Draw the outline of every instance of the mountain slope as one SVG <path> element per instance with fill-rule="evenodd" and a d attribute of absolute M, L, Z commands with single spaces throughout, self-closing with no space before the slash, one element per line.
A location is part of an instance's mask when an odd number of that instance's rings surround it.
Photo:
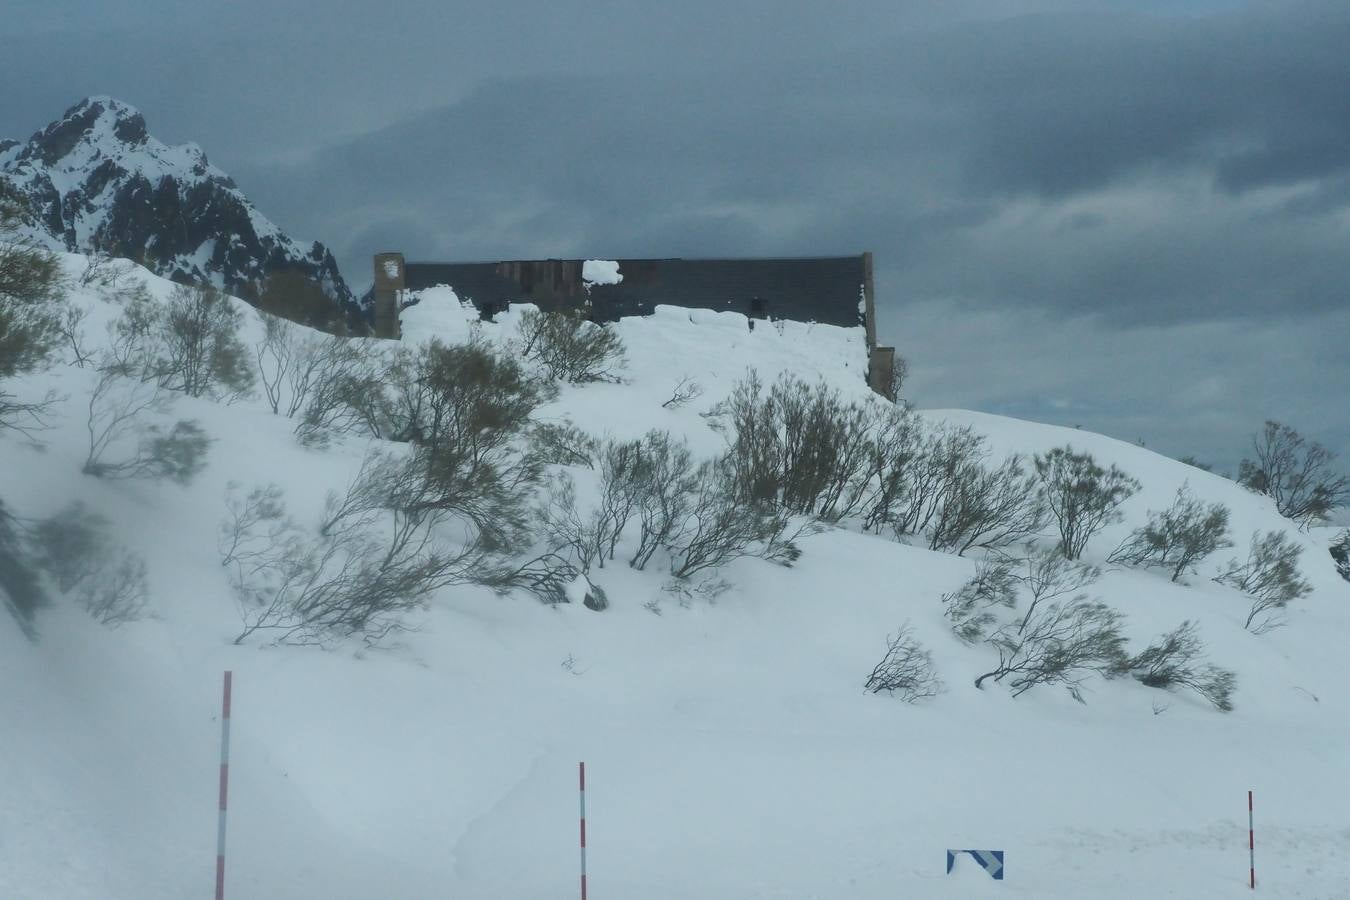
<path fill-rule="evenodd" d="M 177 281 L 214 285 L 235 293 L 247 292 L 273 273 L 291 271 L 303 274 L 343 308 L 353 308 L 355 301 L 330 252 L 319 242 L 303 247 L 256 210 L 228 175 L 211 164 L 195 143 L 169 147 L 148 133 L 144 117 L 134 108 L 108 96 L 85 98 L 26 142 L 0 141 L 0 177 L 9 181 L 28 201 L 35 215 L 32 224 L 36 236 L 55 248 L 76 252 L 95 252 L 136 260 L 161 276 Z"/>
<path fill-rule="evenodd" d="M 1204 900 L 1247 892 L 1246 790 L 1255 789 L 1261 897 L 1337 899 L 1350 875 L 1345 749 L 1350 743 L 1345 648 L 1350 641 L 1350 591 L 1325 551 L 1329 530 L 1295 533 L 1314 592 L 1290 607 L 1288 626 L 1258 637 L 1243 629 L 1245 598 L 1207 580 L 1229 554 L 1208 560 L 1188 587 L 1152 570 L 1109 570 L 1090 591 L 1126 615 L 1133 649 L 1187 619 L 1198 621 L 1213 661 L 1239 672 L 1235 712 L 1223 715 L 1192 695 L 1153 691 L 1129 679 L 1088 682 L 1086 706 L 1049 687 L 1013 699 L 1005 686 L 972 687 L 996 654 L 953 637 L 939 598 L 971 576 L 973 561 L 838 528 L 808 538 L 793 569 L 745 558 L 724 572 L 733 587 L 714 602 L 681 602 L 661 573 L 613 565 L 595 574 L 613 604 L 603 613 L 470 587 L 445 588 L 396 646 L 375 652 L 352 643 L 331 651 L 231 644 L 240 624 L 215 543 L 228 484 L 280 483 L 298 520 L 317 521 L 326 491 L 347 485 L 372 441 L 348 438 L 323 451 L 298 447 L 288 422 L 257 400 L 227 406 L 182 397 L 165 417 L 195 417 L 214 440 L 207 470 L 189 486 L 81 477 L 91 370 L 63 366 L 16 386 L 27 396 L 66 394 L 43 449 L 0 439 L 4 501 L 26 517 L 48 516 L 77 499 L 111 522 L 120 540 L 149 560 L 152 617 L 109 632 L 61 599 L 39 619 L 36 644 L 0 615 L 0 766 L 17 777 L 0 779 L 0 896 L 37 900 L 177 900 L 209 891 L 214 859 L 221 670 L 235 672 L 226 896 L 245 900 L 575 897 L 577 893 L 577 761 L 586 760 L 590 893 L 645 900 L 760 900 L 1020 897 L 1029 900 Z M 787 368 L 872 402 L 860 376 L 862 334 L 789 322 L 749 330 L 743 316 L 668 308 L 614 325 L 629 350 L 626 383 L 568 386 L 536 415 L 622 438 L 659 426 L 686 436 L 699 457 L 717 452 L 723 442 L 701 415 L 752 365 L 765 376 Z M 1088 546 L 1094 563 L 1187 480 L 1199 496 L 1228 505 L 1239 544 L 1254 530 L 1288 529 L 1265 498 L 1141 448 L 1089 433 L 964 411 L 926 411 L 926 419 L 972 425 L 1002 451 L 1038 452 L 1068 442 L 1127 470 L 1145 485 L 1118 523 Z M 915 707 L 861 690 L 889 635 L 906 620 L 932 653 L 946 692 Z M 510 341 L 517 311 L 486 324 L 442 289 L 406 311 L 405 339 Z M 963 860 L 945 876 L 946 848 L 1006 850 L 1008 879 L 997 884 Z M 74 301 L 90 311 L 85 335 L 95 343 L 119 309 L 82 287 Z M 707 392 L 679 409 L 662 405 L 686 374 Z M 593 477 L 575 468 L 583 502 L 593 499 Z M 167 297 L 170 285 L 139 271 L 155 296 Z"/>

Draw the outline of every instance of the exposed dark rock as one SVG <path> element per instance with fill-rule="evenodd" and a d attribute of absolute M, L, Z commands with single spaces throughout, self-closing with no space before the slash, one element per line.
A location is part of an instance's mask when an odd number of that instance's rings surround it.
<path fill-rule="evenodd" d="M 213 167 L 199 147 L 190 144 L 170 148 L 149 134 L 143 116 L 135 109 L 112 98 L 98 97 L 81 101 L 23 145 L 13 141 L 0 142 L 0 177 L 10 182 L 30 204 L 36 225 L 54 244 L 71 252 L 96 252 L 132 259 L 162 276 L 184 283 L 207 283 L 248 299 L 255 295 L 264 281 L 277 272 L 297 272 L 317 285 L 355 325 L 361 311 L 329 251 L 321 244 L 299 245 L 256 210 L 227 174 Z"/>
<path fill-rule="evenodd" d="M 1332 544 L 1330 552 L 1336 564 L 1338 573 L 1346 580 L 1350 582 L 1350 530 L 1346 530 L 1339 537 L 1338 541 Z"/>

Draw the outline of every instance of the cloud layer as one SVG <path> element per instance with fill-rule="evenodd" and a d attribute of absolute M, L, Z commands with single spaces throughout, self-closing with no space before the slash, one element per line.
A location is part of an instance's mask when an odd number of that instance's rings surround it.
<path fill-rule="evenodd" d="M 163 99 L 124 98 L 143 107 L 155 132 L 201 142 L 268 214 L 296 233 L 330 242 L 354 285 L 367 281 L 370 253 L 391 248 L 422 258 L 877 253 L 882 334 L 914 359 L 913 398 L 924 406 L 963 405 L 1090 427 L 1176 453 L 1193 453 L 1231 467 L 1263 417 L 1281 418 L 1350 456 L 1347 290 L 1350 277 L 1350 7 L 1341 2 L 1219 2 L 861 3 L 840 7 L 750 0 L 636 11 L 632 4 L 578 11 L 526 0 L 449 23 L 441 6 L 416 1 L 390 8 L 352 0 L 283 17 L 250 0 L 212 13 L 213 42 L 189 55 L 168 27 L 152 30 L 153 65 L 124 66 L 102 84 L 98 35 L 49 32 L 0 47 L 27 47 L 0 67 L 36 66 L 45 41 L 85 40 L 90 51 L 63 78 L 105 93 L 140 87 Z M 23 102 L 50 102 L 47 82 Z M 307 61 L 313 77 L 294 79 L 296 60 Z M 35 114 L 38 125 L 74 96 Z M 236 78 L 222 46 L 235 46 Z M 247 29 L 250 14 L 269 27 Z"/>

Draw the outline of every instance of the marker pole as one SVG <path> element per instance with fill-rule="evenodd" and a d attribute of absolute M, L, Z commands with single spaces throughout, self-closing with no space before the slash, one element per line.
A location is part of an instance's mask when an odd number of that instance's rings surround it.
<path fill-rule="evenodd" d="M 216 867 L 215 900 L 224 900 L 224 879 L 228 778 L 228 758 L 231 700 L 232 672 L 227 670 L 224 674 L 222 713 L 221 758 L 219 780 L 218 834 Z"/>
<path fill-rule="evenodd" d="M 1250 889 L 1255 890 L 1254 849 L 1254 829 L 1253 806 L 1253 792 L 1249 789 L 1248 794 L 1249 822 L 1249 861 Z"/>
<path fill-rule="evenodd" d="M 580 876 L 581 900 L 587 900 L 586 848 L 585 786 L 585 766 L 584 761 L 579 763 L 580 809 Z"/>

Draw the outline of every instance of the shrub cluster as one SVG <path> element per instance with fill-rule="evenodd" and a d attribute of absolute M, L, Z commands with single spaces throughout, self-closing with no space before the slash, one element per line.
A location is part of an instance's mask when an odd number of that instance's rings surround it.
<path fill-rule="evenodd" d="M 753 372 L 708 413 L 711 424 L 725 436 L 737 491 L 746 503 L 770 503 L 789 513 L 807 515 L 829 523 L 854 518 L 867 530 L 887 528 L 899 536 L 922 536 L 931 549 L 963 554 L 973 549 L 1000 549 L 1038 533 L 1045 526 L 1045 508 L 1039 496 L 1036 479 L 1015 454 L 996 464 L 989 463 L 985 440 L 968 428 L 925 427 L 909 407 L 878 402 L 848 400 L 823 382 L 812 384 L 786 373 L 767 389 Z"/>
<path fill-rule="evenodd" d="M 618 374 L 626 365 L 623 345 L 616 332 L 588 320 L 583 309 L 568 309 L 552 312 L 528 309 L 519 318 L 519 358 L 537 365 L 549 381 L 579 383 L 618 380 Z"/>
<path fill-rule="evenodd" d="M 6 381 L 14 376 L 34 371 L 42 367 L 61 341 L 61 327 L 66 311 L 64 299 L 65 284 L 57 257 L 22 237 L 19 230 L 29 214 L 21 198 L 4 180 L 0 178 L 0 430 L 41 427 L 54 396 L 38 401 L 24 400 L 6 390 Z"/>
<path fill-rule="evenodd" d="M 1169 568 L 1172 582 L 1178 581 L 1186 571 L 1194 571 L 1199 562 L 1218 550 L 1233 546 L 1228 536 L 1229 509 L 1220 503 L 1204 503 L 1193 496 L 1186 484 L 1178 490 L 1173 506 L 1161 512 L 1150 512 L 1148 523 L 1132 532 L 1108 557 L 1108 561 L 1132 565 L 1154 565 Z"/>
<path fill-rule="evenodd" d="M 1041 481 L 1041 495 L 1057 523 L 1060 536 L 1060 549 L 1065 557 L 1074 561 L 1081 556 L 1090 538 L 1107 525 L 1122 519 L 1118 507 L 1140 489 L 1140 483 L 1113 464 L 1109 469 L 1101 467 L 1090 454 L 1075 452 L 1070 445 L 1053 449 L 1034 458 L 1036 471 Z"/>
<path fill-rule="evenodd" d="M 1285 533 L 1272 531 L 1265 534 L 1253 533 L 1246 561 L 1234 559 L 1212 580 L 1232 587 L 1248 595 L 1253 600 L 1243 626 L 1255 633 L 1262 634 L 1283 624 L 1283 611 L 1289 603 L 1310 593 L 1313 587 L 1302 577 L 1298 565 L 1303 548 Z"/>
<path fill-rule="evenodd" d="M 256 487 L 243 495 L 232 489 L 219 538 L 221 560 L 239 604 L 243 626 L 234 643 L 241 643 L 257 632 L 272 633 L 278 643 L 326 645 L 352 636 L 374 645 L 407 628 L 405 614 L 423 606 L 432 592 L 451 584 L 488 583 L 501 571 L 503 557 L 489 534 L 473 527 L 462 515 L 427 500 L 435 491 L 424 481 L 415 459 L 377 453 L 368 456 L 360 472 L 344 493 L 330 493 L 320 525 L 306 528 L 288 515 L 281 489 L 274 485 Z M 442 536 L 457 525 L 461 539 L 453 543 Z"/>
<path fill-rule="evenodd" d="M 1236 673 L 1204 662 L 1204 650 L 1195 625 L 1185 620 L 1177 629 L 1164 635 L 1156 642 L 1128 660 L 1126 668 L 1135 679 L 1147 686 L 1166 690 L 1190 688 L 1221 711 L 1227 712 L 1233 709 L 1231 697 L 1236 685 Z"/>
<path fill-rule="evenodd" d="M 1112 679 L 1128 674 L 1148 686 L 1166 689 L 1191 688 L 1222 711 L 1229 711 L 1236 678 L 1232 672 L 1203 662 L 1203 647 L 1195 626 L 1188 622 L 1132 657 L 1126 650 L 1122 615 L 1083 591 L 1100 577 L 1100 570 L 1069 559 L 1058 546 L 1022 557 L 991 556 L 977 565 L 975 576 L 958 590 L 942 597 L 949 622 L 957 636 L 969 643 L 981 640 L 998 652 L 998 665 L 974 679 L 977 689 L 989 681 L 1007 683 L 1015 697 L 1042 684 L 1062 684 L 1076 700 L 1084 701 L 1082 683 L 1093 674 Z M 1027 599 L 1025 607 L 991 632 L 998 622 L 1001 609 L 1016 609 L 1020 595 Z"/>
<path fill-rule="evenodd" d="M 122 373 L 189 396 L 229 401 L 250 395 L 255 383 L 255 375 L 239 333 L 244 318 L 229 297 L 213 287 L 177 285 L 166 302 L 156 301 L 143 291 L 131 296 L 114 328 L 115 364 Z"/>
<path fill-rule="evenodd" d="M 29 635 L 33 634 L 33 620 L 38 610 L 47 604 L 48 599 L 41 580 L 38 569 L 30 558 L 24 532 L 21 525 L 0 500 L 0 598 L 21 628 Z"/>
<path fill-rule="evenodd" d="M 671 576 L 682 582 L 698 577 L 705 578 L 737 558 L 754 557 L 789 565 L 801 555 L 795 539 L 811 527 L 809 521 L 793 527 L 792 517 L 770 503 L 743 501 L 737 480 L 737 470 L 727 457 L 696 463 L 687 445 L 663 431 L 651 431 L 640 440 L 607 443 L 598 455 L 599 501 L 588 514 L 577 509 L 575 486 L 570 475 L 561 472 L 552 479 L 536 513 L 545 550 L 539 560 L 565 561 L 558 578 L 584 574 L 615 559 L 620 542 L 627 537 L 632 549 L 627 561 L 630 567 L 643 570 L 659 551 L 667 554 Z M 540 562 L 526 572 L 535 578 Z"/>
<path fill-rule="evenodd" d="M 62 593 L 72 598 L 102 624 L 114 627 L 142 618 L 148 597 L 147 568 L 142 558 L 116 545 L 109 537 L 109 526 L 105 519 L 77 503 L 52 517 L 35 523 L 31 530 L 32 558 Z"/>
<path fill-rule="evenodd" d="M 886 692 L 909 704 L 935 696 L 942 691 L 943 685 L 937 674 L 930 654 L 913 636 L 911 627 L 906 622 L 895 635 L 887 638 L 886 652 L 870 673 L 865 683 L 865 690 L 872 693 Z"/>
<path fill-rule="evenodd" d="M 1252 440 L 1255 459 L 1243 459 L 1239 465 L 1238 482 L 1251 490 L 1271 497 L 1281 515 L 1303 525 L 1327 520 L 1335 510 L 1350 501 L 1350 478 L 1334 469 L 1336 454 L 1316 442 L 1309 442 L 1290 426 L 1267 420 L 1261 433 Z"/>

